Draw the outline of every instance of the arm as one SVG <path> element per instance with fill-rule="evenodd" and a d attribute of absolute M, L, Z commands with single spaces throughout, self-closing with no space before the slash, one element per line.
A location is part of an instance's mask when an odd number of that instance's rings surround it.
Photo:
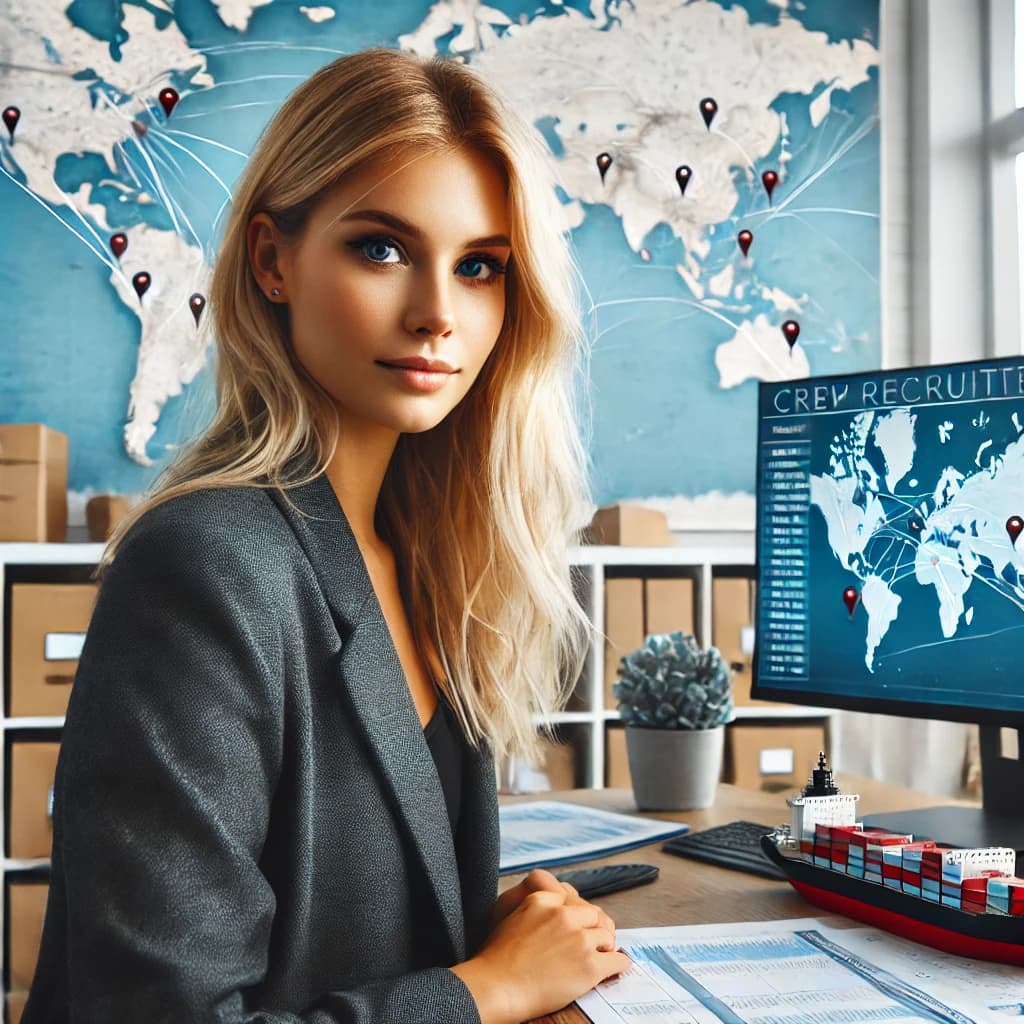
<path fill-rule="evenodd" d="M 273 585 L 273 558 L 249 556 L 235 543 L 242 524 L 179 527 L 170 516 L 158 516 L 159 529 L 142 523 L 126 540 L 102 586 L 74 686 L 62 746 L 55 798 L 54 869 L 62 871 L 66 889 L 68 989 L 72 1019 L 83 1024 L 214 1021 L 224 1024 L 373 1024 L 480 1020 L 469 989 L 453 972 L 438 967 L 340 992 L 327 993 L 298 1015 L 249 1006 L 241 993 L 259 984 L 266 969 L 276 897 L 258 866 L 282 760 L 284 651 Z"/>

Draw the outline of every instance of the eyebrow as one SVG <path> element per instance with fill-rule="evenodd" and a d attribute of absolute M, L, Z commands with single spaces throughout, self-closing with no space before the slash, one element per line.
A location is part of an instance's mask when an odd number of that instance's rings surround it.
<path fill-rule="evenodd" d="M 346 214 L 338 218 L 339 223 L 359 220 L 376 222 L 388 226 L 417 240 L 422 240 L 425 232 L 402 218 L 386 211 L 371 209 L 363 209 Z M 477 247 L 502 246 L 512 248 L 508 236 L 497 234 L 471 240 L 465 243 L 466 248 Z"/>

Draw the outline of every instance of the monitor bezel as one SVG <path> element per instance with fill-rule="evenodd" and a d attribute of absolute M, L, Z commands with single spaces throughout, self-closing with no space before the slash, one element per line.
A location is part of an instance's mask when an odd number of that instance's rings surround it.
<path fill-rule="evenodd" d="M 760 685 L 759 681 L 761 558 L 761 531 L 759 527 L 759 513 L 755 512 L 755 543 L 754 580 L 758 591 L 754 604 L 755 638 L 751 669 L 751 699 L 835 710 L 846 710 L 895 716 L 1010 727 L 1024 728 L 1024 710 L 1007 710 L 857 696 L 845 694 L 823 694 L 819 692 Z M 777 387 L 781 384 L 824 383 L 831 381 L 859 379 L 869 375 L 896 374 L 939 371 L 962 367 L 1024 365 L 1024 354 L 1017 356 L 997 357 L 932 364 L 924 366 L 895 367 L 799 378 L 785 381 L 760 381 L 758 386 L 755 503 L 759 512 L 762 463 L 762 398 L 764 390 Z M 914 408 L 914 405 L 899 404 L 880 409 Z M 1024 651 L 1022 651 L 1022 697 L 1024 701 Z"/>

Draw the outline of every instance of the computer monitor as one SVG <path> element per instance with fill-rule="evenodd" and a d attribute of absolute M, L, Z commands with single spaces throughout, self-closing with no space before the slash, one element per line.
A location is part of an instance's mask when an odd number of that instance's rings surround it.
<path fill-rule="evenodd" d="M 1012 748 L 1024 723 L 1024 357 L 760 384 L 758 422 L 756 639 L 752 694 L 757 699 L 981 724 L 983 809 L 941 808 L 864 819 L 960 846 L 1002 845 L 1024 850 L 1024 765 Z"/>

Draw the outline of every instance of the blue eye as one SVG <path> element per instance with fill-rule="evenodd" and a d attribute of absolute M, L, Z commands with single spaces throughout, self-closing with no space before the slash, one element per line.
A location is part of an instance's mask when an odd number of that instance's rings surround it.
<path fill-rule="evenodd" d="M 505 273 L 505 268 L 499 261 L 477 257 L 468 257 L 458 265 L 457 272 L 460 276 L 476 282 L 488 282 L 494 280 L 499 276 Z"/>
<path fill-rule="evenodd" d="M 397 246 L 390 240 L 382 238 L 374 238 L 359 243 L 360 249 L 368 260 L 378 263 L 393 263 L 400 262 Z"/>

